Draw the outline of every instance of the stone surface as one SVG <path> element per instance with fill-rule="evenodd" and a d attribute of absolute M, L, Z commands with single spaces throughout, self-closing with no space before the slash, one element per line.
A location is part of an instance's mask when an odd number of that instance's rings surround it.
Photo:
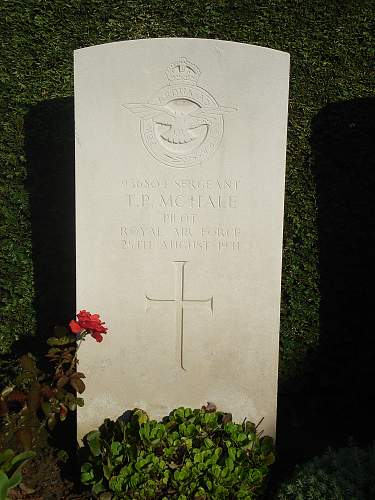
<path fill-rule="evenodd" d="M 262 425 L 266 433 L 274 435 L 276 419 L 279 314 L 285 157 L 289 66 L 289 54 L 265 48 L 226 41 L 190 39 L 149 39 L 106 44 L 75 51 L 76 188 L 77 274 L 77 308 L 100 313 L 110 330 L 102 344 L 86 341 L 80 353 L 80 370 L 88 374 L 85 407 L 79 411 L 78 427 L 80 436 L 99 425 L 105 417 L 116 418 L 126 409 L 140 407 L 157 419 L 179 405 L 199 407 L 209 401 L 241 420 L 246 417 L 257 423 L 264 416 Z"/>

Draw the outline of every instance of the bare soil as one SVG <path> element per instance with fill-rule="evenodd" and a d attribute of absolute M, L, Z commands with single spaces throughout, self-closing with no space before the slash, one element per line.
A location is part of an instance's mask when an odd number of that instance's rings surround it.
<path fill-rule="evenodd" d="M 87 500 L 93 498 L 89 492 L 78 492 L 73 483 L 63 478 L 61 473 L 61 469 L 58 461 L 55 457 L 52 449 L 46 449 L 43 450 L 32 460 L 25 464 L 22 470 L 22 474 L 23 480 L 20 486 L 10 491 L 8 495 L 10 499 L 15 500 Z"/>

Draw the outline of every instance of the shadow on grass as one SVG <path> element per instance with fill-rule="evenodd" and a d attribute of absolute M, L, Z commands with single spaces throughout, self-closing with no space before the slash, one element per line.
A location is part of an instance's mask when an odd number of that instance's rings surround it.
<path fill-rule="evenodd" d="M 35 304 L 39 338 L 48 338 L 55 324 L 67 324 L 75 315 L 75 234 L 74 159 L 74 121 L 73 98 L 63 98 L 40 103 L 31 109 L 25 118 L 25 148 L 27 159 L 27 187 L 30 195 L 34 274 L 36 295 Z"/>
<path fill-rule="evenodd" d="M 375 266 L 375 98 L 366 98 L 330 104 L 320 111 L 313 122 L 311 140 L 313 167 L 316 179 L 318 211 L 320 287 L 320 344 L 318 350 L 307 359 L 300 378 L 279 389 L 279 401 L 278 444 L 281 462 L 291 464 L 324 452 L 328 446 L 346 446 L 351 436 L 358 444 L 367 444 L 375 438 L 372 413 L 369 408 L 375 397 L 375 335 L 373 317 Z"/>
<path fill-rule="evenodd" d="M 30 198 L 35 296 L 35 307 L 37 322 L 37 337 L 29 342 L 33 345 L 25 345 L 24 339 L 21 349 L 16 344 L 15 349 L 41 354 L 48 347 L 44 341 L 53 334 L 53 326 L 58 325 L 67 325 L 75 316 L 75 199 L 74 172 L 74 115 L 73 98 L 62 98 L 39 103 L 30 109 L 25 118 L 25 149 L 27 161 L 27 181 L 26 185 Z M 76 433 L 75 416 L 71 416 L 59 426 L 53 437 L 53 444 L 57 447 L 71 452 L 75 449 Z"/>

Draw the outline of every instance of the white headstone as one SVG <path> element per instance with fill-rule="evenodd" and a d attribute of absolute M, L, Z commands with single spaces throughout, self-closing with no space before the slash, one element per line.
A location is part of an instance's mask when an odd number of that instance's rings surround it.
<path fill-rule="evenodd" d="M 289 55 L 275 50 L 227 41 L 171 38 L 127 41 L 75 50 L 76 193 L 77 267 L 77 308 L 100 314 L 110 330 L 102 344 L 86 341 L 80 352 L 80 370 L 88 375 L 84 409 L 80 409 L 78 423 L 80 436 L 99 425 L 105 417 L 115 418 L 128 409 L 139 407 L 158 419 L 177 406 L 199 407 L 210 401 L 223 411 L 231 412 L 237 421 L 247 417 L 256 423 L 264 416 L 262 426 L 267 434 L 275 435 L 276 416 L 284 182 L 289 68 Z"/>

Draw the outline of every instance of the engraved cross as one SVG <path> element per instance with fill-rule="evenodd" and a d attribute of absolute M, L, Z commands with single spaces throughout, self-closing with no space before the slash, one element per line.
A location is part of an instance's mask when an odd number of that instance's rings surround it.
<path fill-rule="evenodd" d="M 185 370 L 183 353 L 184 341 L 184 306 L 191 303 L 198 304 L 208 304 L 212 315 L 213 311 L 213 296 L 207 299 L 186 299 L 184 296 L 184 283 L 185 265 L 188 261 L 174 261 L 175 267 L 175 297 L 171 299 L 161 299 L 151 298 L 146 295 L 147 305 L 147 311 L 151 306 L 152 302 L 167 303 L 175 303 L 176 329 L 176 335 L 177 355 L 179 360 L 179 364 L 182 369 Z"/>

